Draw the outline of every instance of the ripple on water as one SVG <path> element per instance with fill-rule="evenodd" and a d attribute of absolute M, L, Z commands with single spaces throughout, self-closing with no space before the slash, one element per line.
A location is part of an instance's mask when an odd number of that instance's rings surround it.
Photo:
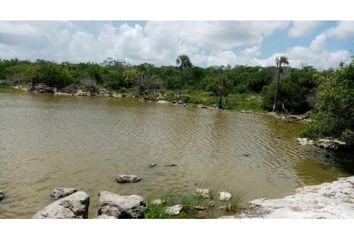
<path fill-rule="evenodd" d="M 289 124 L 261 115 L 187 108 L 128 102 L 119 99 L 62 97 L 22 94 L 0 94 L 0 189 L 8 193 L 10 197 L 1 202 L 0 218 L 28 218 L 52 201 L 49 196 L 52 189 L 61 186 L 74 187 L 87 192 L 91 199 L 90 216 L 95 216 L 98 191 L 104 190 L 122 194 L 139 194 L 148 199 L 160 197 L 163 192 L 173 190 L 180 193 L 190 192 L 199 187 L 243 193 L 245 200 L 263 196 L 268 197 L 279 197 L 293 192 L 295 188 L 302 185 L 322 182 L 346 175 L 340 168 L 332 165 L 323 167 L 324 156 L 297 145 L 294 138 L 304 128 L 298 124 Z M 119 174 L 135 174 L 144 179 L 140 182 L 135 184 L 118 184 L 114 178 Z M 157 163 L 157 167 L 149 168 L 150 163 Z M 176 167 L 166 167 L 167 164 L 176 164 Z"/>

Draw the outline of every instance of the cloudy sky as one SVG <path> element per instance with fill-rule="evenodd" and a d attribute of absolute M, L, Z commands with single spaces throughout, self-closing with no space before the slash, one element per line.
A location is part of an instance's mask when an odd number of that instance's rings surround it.
<path fill-rule="evenodd" d="M 337 67 L 340 62 L 349 62 L 354 52 L 354 21 L 307 22 L 263 21 L 259 22 L 231 21 L 224 22 L 208 21 L 176 21 L 138 21 L 127 21 L 105 22 L 99 21 L 87 22 L 10 22 L 0 21 L 0 58 L 5 59 L 14 58 L 34 60 L 39 59 L 45 59 L 59 62 L 63 61 L 78 62 L 102 62 L 108 58 L 123 59 L 132 64 L 147 62 L 159 65 L 174 65 L 178 55 L 183 54 L 189 55 L 194 65 L 202 66 L 223 65 L 274 65 L 275 56 L 282 55 L 287 55 L 292 67 L 300 67 L 307 64 L 322 69 Z"/>

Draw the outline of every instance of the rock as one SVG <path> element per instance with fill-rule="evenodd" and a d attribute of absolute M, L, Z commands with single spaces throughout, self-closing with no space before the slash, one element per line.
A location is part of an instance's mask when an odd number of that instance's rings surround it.
<path fill-rule="evenodd" d="M 315 144 L 316 146 L 324 149 L 333 150 L 337 150 L 346 146 L 347 144 L 344 142 L 340 141 L 336 139 L 332 140 L 333 139 L 320 139 L 315 142 Z"/>
<path fill-rule="evenodd" d="M 194 209 L 200 211 L 204 211 L 208 210 L 208 208 L 203 206 L 193 206 Z"/>
<path fill-rule="evenodd" d="M 152 168 L 157 166 L 157 164 L 155 163 L 151 164 L 150 163 L 149 167 Z"/>
<path fill-rule="evenodd" d="M 81 90 L 79 90 L 73 95 L 76 96 L 91 96 L 91 93 L 89 92 L 85 92 Z"/>
<path fill-rule="evenodd" d="M 121 98 L 124 96 L 122 94 L 113 92 L 111 95 L 113 98 Z"/>
<path fill-rule="evenodd" d="M 64 197 L 65 197 L 73 193 L 77 192 L 77 189 L 75 188 L 71 188 L 59 187 L 61 188 L 57 188 L 53 190 L 50 196 L 54 199 L 58 199 Z"/>
<path fill-rule="evenodd" d="M 7 196 L 4 192 L 0 190 L 0 201 L 7 197 Z"/>
<path fill-rule="evenodd" d="M 312 140 L 307 139 L 309 138 L 297 138 L 297 143 L 299 143 L 299 144 L 304 146 L 305 145 L 314 145 L 314 141 Z"/>
<path fill-rule="evenodd" d="M 244 113 L 252 113 L 252 111 L 246 110 L 242 110 L 239 112 Z"/>
<path fill-rule="evenodd" d="M 243 156 L 248 157 L 249 157 L 250 154 L 246 153 L 244 154 L 243 155 Z"/>
<path fill-rule="evenodd" d="M 157 101 L 157 104 L 170 104 L 170 102 L 164 100 L 161 100 Z"/>
<path fill-rule="evenodd" d="M 195 192 L 197 196 L 199 196 L 205 198 L 209 198 L 209 189 L 207 189 L 197 188 Z"/>
<path fill-rule="evenodd" d="M 84 191 L 80 191 L 58 200 L 49 205 L 38 212 L 32 218 L 39 219 L 72 219 L 76 218 L 80 219 L 84 219 L 88 218 L 89 196 Z"/>
<path fill-rule="evenodd" d="M 214 201 L 210 201 L 209 203 L 209 207 L 214 207 L 215 206 L 215 202 Z"/>
<path fill-rule="evenodd" d="M 152 201 L 151 204 L 154 205 L 162 205 L 163 204 L 163 200 L 161 199 L 156 199 Z"/>
<path fill-rule="evenodd" d="M 178 165 L 176 164 L 168 164 L 164 166 L 168 167 L 176 167 Z"/>
<path fill-rule="evenodd" d="M 232 194 L 227 192 L 219 192 L 219 200 L 223 201 L 227 201 L 231 199 L 232 198 Z"/>
<path fill-rule="evenodd" d="M 165 212 L 169 215 L 177 215 L 182 211 L 183 207 L 181 204 L 178 204 L 167 208 Z"/>
<path fill-rule="evenodd" d="M 116 181 L 119 183 L 133 183 L 141 181 L 142 179 L 138 177 L 135 175 L 120 175 L 116 177 Z"/>
<path fill-rule="evenodd" d="M 198 104 L 197 107 L 198 108 L 208 108 L 208 107 L 202 104 Z"/>
<path fill-rule="evenodd" d="M 336 181 L 319 185 L 307 186 L 296 189 L 296 194 L 279 199 L 268 199 L 262 198 L 253 200 L 249 203 L 250 209 L 246 212 L 234 217 L 243 218 L 273 218 L 277 219 L 284 218 L 293 218 L 308 219 L 331 218 L 338 219 L 345 218 L 354 219 L 354 176 L 351 177 L 340 178 Z"/>
<path fill-rule="evenodd" d="M 146 204 L 141 196 L 135 195 L 122 196 L 120 195 L 105 191 L 102 191 L 98 193 L 99 196 L 97 208 L 97 217 L 100 218 L 128 219 L 133 218 L 144 218 L 144 213 L 146 209 Z"/>

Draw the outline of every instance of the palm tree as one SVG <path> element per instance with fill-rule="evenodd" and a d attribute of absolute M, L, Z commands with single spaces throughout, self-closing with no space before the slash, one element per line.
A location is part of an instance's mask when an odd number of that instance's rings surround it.
<path fill-rule="evenodd" d="M 180 88 L 178 100 L 179 99 L 181 98 L 182 91 L 185 81 L 185 71 L 187 68 L 191 68 L 193 66 L 191 62 L 189 57 L 186 55 L 181 55 L 176 59 L 176 63 L 180 70 L 181 77 L 180 82 Z"/>
<path fill-rule="evenodd" d="M 276 110 L 277 106 L 277 98 L 278 92 L 280 81 L 280 75 L 284 73 L 283 72 L 282 65 L 284 64 L 288 65 L 289 63 L 288 58 L 285 56 L 279 56 L 281 57 L 276 57 L 276 63 L 278 70 L 277 82 L 274 96 L 273 113 Z"/>

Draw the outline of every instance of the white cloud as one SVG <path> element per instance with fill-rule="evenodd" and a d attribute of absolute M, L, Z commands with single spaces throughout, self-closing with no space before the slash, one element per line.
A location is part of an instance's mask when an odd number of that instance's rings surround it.
<path fill-rule="evenodd" d="M 343 39 L 347 38 L 352 37 L 354 36 L 354 21 L 342 21 L 337 24 L 337 26 L 329 29 L 325 32 L 326 36 L 331 37 L 333 37 Z"/>
<path fill-rule="evenodd" d="M 289 28 L 289 23 L 284 21 L 254 22 L 240 21 L 236 22 L 230 21 L 222 22 L 208 21 L 204 22 L 198 21 L 189 22 L 181 21 L 177 22 L 169 21 L 156 21 L 143 24 L 125 24 L 118 25 L 107 22 L 101 23 L 69 22 L 0 22 L 0 58 L 40 59 L 45 59 L 59 61 L 84 62 L 101 62 L 110 57 L 123 59 L 133 64 L 147 62 L 159 65 L 174 65 L 176 57 L 180 54 L 188 54 L 194 64 L 211 66 L 212 65 L 242 64 L 249 65 L 274 65 L 274 53 L 270 58 L 264 59 L 260 58 L 263 39 L 278 30 Z M 350 54 L 346 51 L 328 52 L 325 48 L 325 42 L 328 37 L 339 32 L 346 37 L 354 29 L 345 24 L 339 23 L 337 27 L 317 36 L 308 47 L 299 46 L 288 49 L 284 54 L 288 55 L 292 65 L 310 64 L 324 68 L 338 65 L 340 61 L 347 61 Z M 298 36 L 304 34 L 314 28 L 317 22 L 295 22 L 290 29 L 289 35 Z"/>
<path fill-rule="evenodd" d="M 291 37 L 300 37 L 310 33 L 318 26 L 322 23 L 314 21 L 294 21 L 292 24 L 291 28 L 289 30 L 288 35 Z"/>

